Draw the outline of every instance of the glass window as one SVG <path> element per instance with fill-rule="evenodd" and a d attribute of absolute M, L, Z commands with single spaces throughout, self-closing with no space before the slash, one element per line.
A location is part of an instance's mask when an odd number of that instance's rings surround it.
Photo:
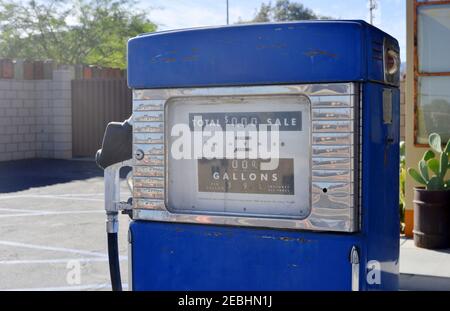
<path fill-rule="evenodd" d="M 418 41 L 419 71 L 422 72 L 450 72 L 450 58 L 449 54 L 450 48 L 450 5 L 426 5 L 418 8 Z"/>
<path fill-rule="evenodd" d="M 224 215 L 260 215 L 302 219 L 308 217 L 310 210 L 311 169 L 310 164 L 310 127 L 311 121 L 309 100 L 304 96 L 248 96 L 250 97 L 176 98 L 167 101 L 166 115 L 168 159 L 167 206 L 169 210 L 179 212 L 207 212 Z M 279 124 L 279 143 L 275 143 L 280 153 L 270 167 L 269 162 L 258 156 L 262 147 L 267 140 L 259 141 L 251 141 L 251 133 L 242 128 L 251 124 L 260 136 L 263 124 Z M 194 156 L 196 150 L 212 150 L 217 154 Z M 234 156 L 240 148 L 246 153 L 244 157 Z M 236 125 L 236 131 L 226 126 Z M 186 135 L 180 135 L 183 127 Z M 253 152 L 256 157 L 247 156 Z M 180 152 L 186 153 L 181 157 Z"/>
<path fill-rule="evenodd" d="M 418 106 L 417 113 L 417 143 L 422 144 L 427 144 L 429 134 L 435 132 L 439 133 L 442 137 L 443 141 L 450 139 L 450 76 L 436 76 L 434 77 L 420 77 L 419 80 Z"/>

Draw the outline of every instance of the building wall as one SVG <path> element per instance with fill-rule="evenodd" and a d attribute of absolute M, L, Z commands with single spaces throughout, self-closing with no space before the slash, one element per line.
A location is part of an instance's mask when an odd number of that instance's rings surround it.
<path fill-rule="evenodd" d="M 420 147 L 416 147 L 414 144 L 414 1 L 407 1 L 407 71 L 405 90 L 405 101 L 407 104 L 405 107 L 405 124 L 406 134 L 405 138 L 406 156 L 406 167 L 415 167 L 422 156 L 424 150 Z M 405 234 L 410 237 L 412 236 L 413 224 L 413 196 L 414 192 L 413 188 L 417 185 L 408 174 L 406 179 L 405 190 L 406 199 L 405 206 Z"/>
<path fill-rule="evenodd" d="M 405 117 L 406 112 L 405 87 L 406 82 L 404 76 L 402 76 L 400 83 L 400 140 L 404 142 L 406 137 L 405 132 L 405 122 L 406 115 Z"/>
<path fill-rule="evenodd" d="M 71 91 L 70 87 L 74 74 L 73 69 L 61 69 L 53 71 L 53 80 L 26 80 L 6 79 L 0 80 L 0 161 L 17 160 L 37 157 L 66 159 L 72 157 Z"/>

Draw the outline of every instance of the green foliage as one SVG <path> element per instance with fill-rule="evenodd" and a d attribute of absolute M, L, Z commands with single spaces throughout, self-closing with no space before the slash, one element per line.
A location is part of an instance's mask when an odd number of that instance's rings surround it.
<path fill-rule="evenodd" d="M 429 137 L 429 144 L 432 150 L 427 150 L 418 165 L 419 171 L 413 168 L 409 168 L 408 172 L 415 181 L 425 186 L 427 190 L 433 191 L 442 190 L 450 190 L 450 182 L 445 180 L 445 177 L 450 166 L 449 161 L 450 139 L 449 141 L 444 149 L 442 149 L 442 141 L 440 135 L 433 132 Z M 435 176 L 430 176 L 429 171 L 431 171 Z"/>
<path fill-rule="evenodd" d="M 156 31 L 156 25 L 149 20 L 140 10 L 136 9 L 134 0 L 78 0 L 74 1 L 64 0 L 34 0 L 23 2 L 15 0 L 0 0 L 0 53 L 0 57 L 7 58 L 40 59 L 51 59 L 64 64 L 94 64 L 109 67 L 125 68 L 126 48 L 126 43 L 128 39 L 142 33 Z"/>
<path fill-rule="evenodd" d="M 292 2 L 289 0 L 277 0 L 274 6 L 270 1 L 266 4 L 267 3 L 262 3 L 259 9 L 256 13 L 254 17 L 251 21 L 240 21 L 240 23 L 254 23 L 271 22 L 294 21 L 304 20 L 323 19 L 329 19 L 329 17 L 321 16 L 317 15 L 310 9 L 306 7 L 300 3 Z"/>

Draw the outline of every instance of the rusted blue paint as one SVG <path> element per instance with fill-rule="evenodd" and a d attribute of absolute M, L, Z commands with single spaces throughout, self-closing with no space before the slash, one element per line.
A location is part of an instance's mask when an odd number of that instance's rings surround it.
<path fill-rule="evenodd" d="M 257 85 L 277 84 L 361 81 L 367 80 L 376 81 L 383 81 L 384 73 L 377 52 L 378 45 L 385 37 L 396 43 L 393 38 L 363 21 L 306 21 L 302 22 L 272 24 L 242 25 L 151 33 L 130 39 L 128 43 L 128 83 L 131 88 L 199 87 L 204 86 Z"/>

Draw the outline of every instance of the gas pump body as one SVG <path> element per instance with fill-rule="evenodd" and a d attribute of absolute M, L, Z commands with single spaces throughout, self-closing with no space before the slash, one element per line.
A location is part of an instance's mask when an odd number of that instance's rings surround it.
<path fill-rule="evenodd" d="M 399 64 L 398 59 L 387 60 L 388 54 L 398 55 L 399 47 L 395 39 L 362 21 L 316 21 L 274 24 L 245 25 L 164 32 L 139 36 L 130 40 L 128 46 L 128 82 L 133 91 L 133 219 L 129 231 L 129 283 L 133 290 L 396 290 L 398 286 L 399 227 L 398 202 L 399 128 L 399 72 L 391 67 Z M 219 120 L 227 118 L 281 119 L 280 139 L 286 142 L 280 152 L 280 167 L 272 173 L 284 176 L 280 182 L 277 177 L 266 183 L 250 179 L 246 168 L 237 168 L 245 159 L 236 162 L 236 168 L 224 160 L 204 159 L 180 162 L 171 155 L 173 125 L 181 122 L 190 123 L 197 116 Z M 211 179 L 210 171 L 219 176 L 237 173 L 238 179 L 224 182 Z"/>

